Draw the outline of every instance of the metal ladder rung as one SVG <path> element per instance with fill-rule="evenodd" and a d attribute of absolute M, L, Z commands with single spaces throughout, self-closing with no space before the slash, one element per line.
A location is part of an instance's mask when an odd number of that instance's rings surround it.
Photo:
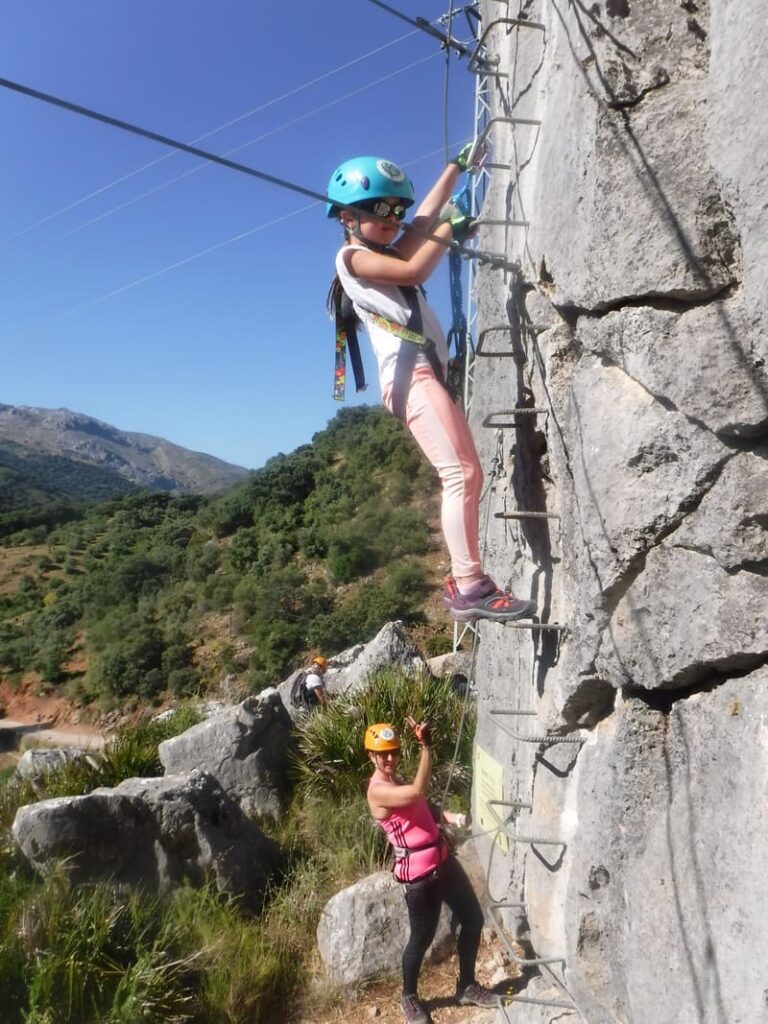
<path fill-rule="evenodd" d="M 489 714 L 502 732 L 519 742 L 523 742 L 539 744 L 576 744 L 583 745 L 586 741 L 583 737 L 561 736 L 557 734 L 532 734 L 518 733 L 496 720 L 500 716 L 517 713 L 504 710 L 505 709 L 489 709 Z"/>
<path fill-rule="evenodd" d="M 524 511 L 518 510 L 518 511 L 506 513 L 494 513 L 494 518 L 501 519 L 522 519 L 526 518 L 535 519 L 547 519 L 560 520 L 561 516 L 558 514 L 534 511 Z"/>
<path fill-rule="evenodd" d="M 525 801 L 511 801 L 495 800 L 485 800 L 486 806 L 500 806 L 519 809 L 532 809 L 532 804 Z"/>
<path fill-rule="evenodd" d="M 567 632 L 567 626 L 559 623 L 550 623 L 515 621 L 503 621 L 500 623 L 503 627 L 521 630 L 542 631 L 550 630 L 560 632 Z"/>
<path fill-rule="evenodd" d="M 533 415 L 548 414 L 550 409 L 542 407 L 531 407 L 525 408 L 499 410 L 488 414 L 482 422 L 481 426 L 485 428 L 496 429 L 507 427 L 516 428 L 521 425 L 514 421 L 508 422 L 493 422 L 493 417 L 508 416 L 512 417 Z"/>
<path fill-rule="evenodd" d="M 503 802 L 485 800 L 484 804 L 497 826 L 511 842 L 539 846 L 557 846 L 567 850 L 567 844 L 561 840 L 535 836 L 521 836 L 514 832 L 510 831 L 506 822 L 502 820 L 493 808 L 493 804 Z"/>
<path fill-rule="evenodd" d="M 496 325 L 483 329 L 480 333 L 475 350 L 475 356 L 488 358 L 493 357 L 510 358 L 514 357 L 513 351 L 499 352 L 487 352 L 483 351 L 483 346 L 486 336 L 491 333 L 498 332 L 511 332 L 512 327 L 508 324 Z"/>
<path fill-rule="evenodd" d="M 485 130 L 486 132 L 496 123 L 508 124 L 514 127 L 519 126 L 527 126 L 536 127 L 541 126 L 542 122 L 538 119 L 512 116 L 496 116 L 488 120 Z"/>
<path fill-rule="evenodd" d="M 493 226 L 514 227 L 528 227 L 531 223 L 526 220 L 517 220 L 491 219 L 481 218 L 476 221 L 476 225 L 479 227 Z"/>
<path fill-rule="evenodd" d="M 499 65 L 500 57 L 482 57 L 481 53 L 485 50 L 485 40 L 495 26 L 500 25 L 505 25 L 522 28 L 531 28 L 545 32 L 545 26 L 540 23 L 526 21 L 521 19 L 499 18 L 489 23 L 485 28 L 473 52 L 468 61 L 468 70 L 477 73 L 483 73 L 487 68 Z"/>

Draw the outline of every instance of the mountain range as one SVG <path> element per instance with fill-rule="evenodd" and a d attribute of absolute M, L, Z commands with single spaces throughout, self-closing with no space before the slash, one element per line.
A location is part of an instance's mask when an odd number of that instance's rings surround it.
<path fill-rule="evenodd" d="M 209 494 L 222 490 L 243 480 L 250 471 L 203 453 L 191 451 L 161 438 L 141 433 L 124 431 L 87 415 L 64 409 L 48 409 L 0 404 L 0 510 L 52 497 L 87 501 L 100 500 L 140 490 Z"/>

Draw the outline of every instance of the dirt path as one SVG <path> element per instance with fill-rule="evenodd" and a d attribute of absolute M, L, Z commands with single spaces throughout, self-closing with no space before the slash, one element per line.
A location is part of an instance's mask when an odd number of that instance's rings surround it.
<path fill-rule="evenodd" d="M 106 734 L 92 727 L 69 726 L 57 727 L 44 722 L 33 722 L 5 718 L 0 721 L 0 749 L 17 748 L 22 751 L 32 746 L 48 746 L 63 747 L 72 746 L 90 749 L 101 749 L 108 738 Z M 4 741 L 9 732 L 14 734 L 15 742 Z"/>
<path fill-rule="evenodd" d="M 39 682 L 30 680 L 16 687 L 11 687 L 6 681 L 0 682 L 0 707 L 3 713 L 0 722 L 0 768 L 15 762 L 26 748 L 39 746 L 50 747 L 78 746 L 87 749 L 101 749 L 108 738 L 108 731 L 101 725 L 88 721 L 83 711 L 63 697 L 41 691 Z"/>

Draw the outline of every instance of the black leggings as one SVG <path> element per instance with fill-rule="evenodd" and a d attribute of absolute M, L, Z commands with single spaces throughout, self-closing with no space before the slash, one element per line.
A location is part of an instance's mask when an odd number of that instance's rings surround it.
<path fill-rule="evenodd" d="M 435 873 L 426 879 L 405 885 L 405 898 L 409 913 L 410 935 L 402 956 L 403 994 L 417 994 L 418 978 L 423 959 L 435 935 L 443 901 L 448 905 L 460 927 L 457 948 L 459 959 L 459 988 L 462 989 L 475 981 L 475 964 L 483 926 L 483 913 L 466 873 L 454 856 L 451 853 Z"/>

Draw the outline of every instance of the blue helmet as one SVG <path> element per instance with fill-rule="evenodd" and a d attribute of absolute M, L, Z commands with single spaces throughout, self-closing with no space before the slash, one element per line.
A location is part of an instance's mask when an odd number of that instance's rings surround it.
<path fill-rule="evenodd" d="M 338 216 L 339 208 L 336 204 L 353 205 L 367 200 L 391 197 L 400 199 L 405 207 L 410 206 L 415 202 L 413 185 L 399 166 L 387 160 L 371 156 L 352 158 L 341 164 L 332 175 L 327 190 L 327 199 L 326 212 L 328 217 Z"/>

